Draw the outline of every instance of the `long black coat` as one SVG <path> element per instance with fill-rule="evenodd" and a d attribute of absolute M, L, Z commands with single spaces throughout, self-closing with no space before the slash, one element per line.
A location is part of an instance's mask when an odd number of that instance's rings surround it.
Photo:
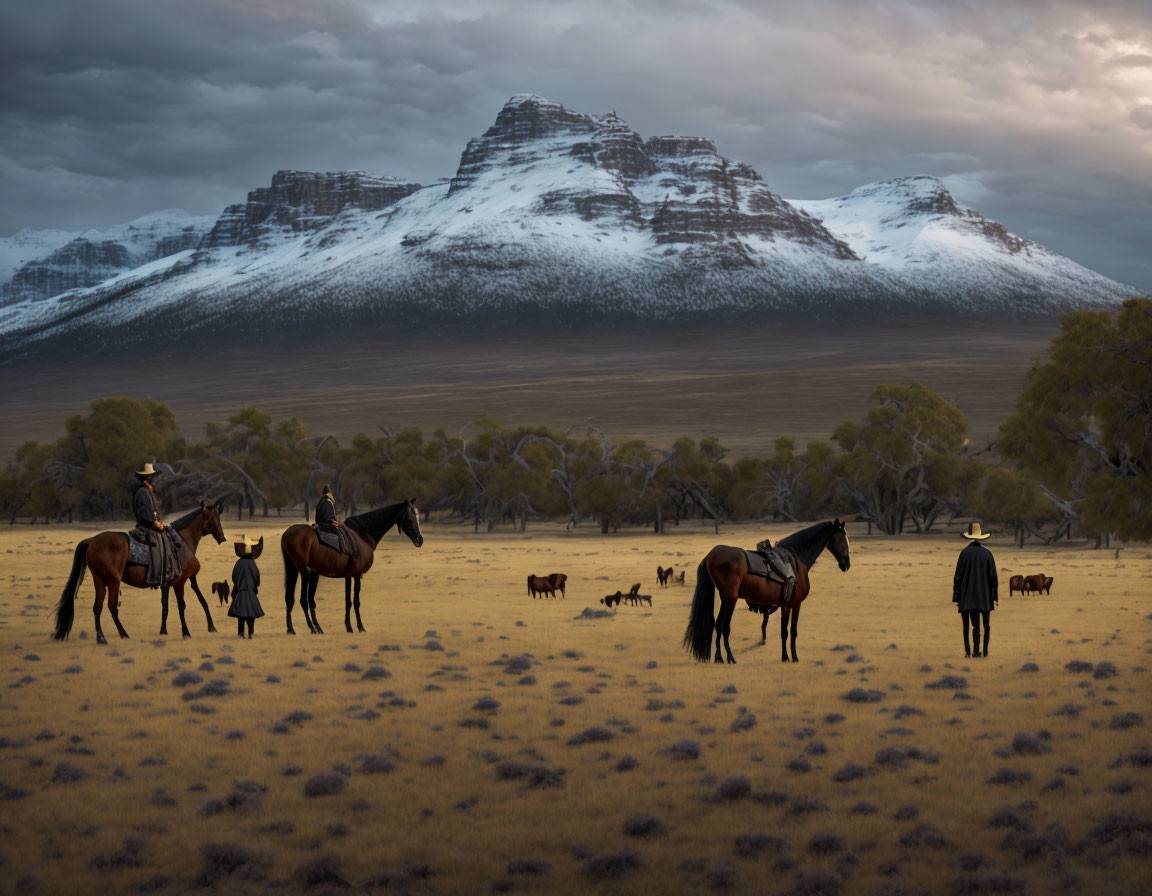
<path fill-rule="evenodd" d="M 233 595 L 228 615 L 232 617 L 247 618 L 260 618 L 265 614 L 257 598 L 260 582 L 259 569 L 250 555 L 237 560 L 232 571 Z"/>
<path fill-rule="evenodd" d="M 958 613 L 973 610 L 990 611 L 994 609 L 998 596 L 998 577 L 995 561 L 991 552 L 978 542 L 974 541 L 959 554 L 954 577 L 953 602 L 957 604 Z"/>

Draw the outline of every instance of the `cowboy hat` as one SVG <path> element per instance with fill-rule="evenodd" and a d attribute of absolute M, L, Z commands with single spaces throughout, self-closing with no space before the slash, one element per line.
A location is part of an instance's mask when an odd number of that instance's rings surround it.
<path fill-rule="evenodd" d="M 234 544 L 234 549 L 237 556 L 242 558 L 250 554 L 253 559 L 258 558 L 262 552 L 263 542 L 262 535 L 258 540 L 252 541 L 248 540 L 245 535 L 239 535 Z"/>
<path fill-rule="evenodd" d="M 982 540 L 990 537 L 991 533 L 982 533 L 980 523 L 976 522 L 970 522 L 969 527 L 967 532 L 962 533 L 963 537 L 972 540 Z"/>
<path fill-rule="evenodd" d="M 150 461 L 145 463 L 143 469 L 139 471 L 135 471 L 136 476 L 141 479 L 145 479 L 156 475 L 160 472 L 154 468 L 154 464 Z"/>

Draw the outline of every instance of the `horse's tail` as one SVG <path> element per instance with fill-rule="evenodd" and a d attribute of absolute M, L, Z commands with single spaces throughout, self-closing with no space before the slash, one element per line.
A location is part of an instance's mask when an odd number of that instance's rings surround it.
<path fill-rule="evenodd" d="M 683 645 L 697 661 L 706 662 L 711 658 L 711 642 L 714 629 L 714 606 L 716 590 L 715 585 L 704 561 L 700 561 L 697 573 L 697 583 L 692 602 L 689 622 L 684 635 Z"/>
<path fill-rule="evenodd" d="M 68 639 L 74 621 L 75 611 L 75 598 L 86 568 L 86 558 L 91 538 L 80 541 L 74 551 L 73 565 L 68 579 L 64 587 L 61 598 L 55 609 L 55 630 L 53 636 L 56 641 Z"/>

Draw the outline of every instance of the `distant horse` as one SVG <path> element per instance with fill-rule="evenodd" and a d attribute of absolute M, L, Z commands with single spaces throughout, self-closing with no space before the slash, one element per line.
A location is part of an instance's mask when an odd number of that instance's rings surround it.
<path fill-rule="evenodd" d="M 529 595 L 535 598 L 541 595 L 554 597 L 554 590 L 551 582 L 550 577 L 541 577 L 530 574 L 527 578 L 527 586 Z"/>
<path fill-rule="evenodd" d="M 661 587 L 667 587 L 673 576 L 673 568 L 671 567 L 666 569 L 659 565 L 658 564 L 657 572 L 658 582 Z"/>
<path fill-rule="evenodd" d="M 121 639 L 130 637 L 119 620 L 119 598 L 121 583 L 146 589 L 146 566 L 129 565 L 129 537 L 126 533 L 106 531 L 80 542 L 75 548 L 72 568 L 55 611 L 55 640 L 63 640 L 68 637 L 74 622 L 76 594 L 85 569 L 91 571 L 95 589 L 94 615 L 97 644 L 107 644 L 101 626 L 101 617 L 106 592 L 109 611 Z M 184 583 L 199 571 L 200 564 L 195 555 L 200 540 L 204 534 L 211 534 L 219 544 L 226 540 L 219 517 L 219 505 L 210 505 L 202 501 L 199 507 L 171 525 L 191 552 L 178 552 L 178 560 L 183 557 L 183 563 L 176 576 L 164 585 L 165 617 L 167 589 L 170 585 L 175 590 L 181 623 L 183 637 L 190 637 L 185 618 Z M 196 588 L 197 594 L 208 617 L 209 631 L 215 631 L 206 601 Z"/>
<path fill-rule="evenodd" d="M 358 631 L 365 632 L 360 615 L 360 579 L 373 565 L 374 551 L 383 535 L 395 526 L 408 537 L 418 549 L 423 543 L 418 512 L 413 501 L 408 500 L 348 518 L 342 523 L 351 535 L 356 550 L 352 555 L 343 554 L 321 543 L 312 525 L 298 524 L 291 526 L 282 534 L 281 543 L 285 574 L 285 593 L 287 634 L 295 634 L 292 617 L 297 577 L 301 581 L 300 604 L 311 634 L 324 634 L 316 617 L 315 598 L 319 576 L 345 579 L 345 622 L 347 632 L 352 633 L 350 614 L 354 605 Z M 350 595 L 351 579 L 355 579 L 355 599 Z"/>
<path fill-rule="evenodd" d="M 1034 592 L 1037 594 L 1046 593 L 1050 593 L 1050 587 L 1054 580 L 1052 577 L 1048 577 L 1042 574 L 1024 576 L 1021 588 L 1021 592 L 1026 594 Z"/>
<path fill-rule="evenodd" d="M 736 663 L 729 644 L 731 621 L 737 600 L 744 599 L 751 605 L 780 606 L 783 586 L 766 578 L 749 574 L 745 550 L 719 544 L 709 552 L 698 566 L 697 582 L 683 644 L 697 661 L 708 662 L 710 655 L 713 629 L 716 633 L 715 662 L 724 662 L 720 647 L 722 642 L 729 663 Z M 828 549 L 837 560 L 842 572 L 850 568 L 849 544 L 843 523 L 837 519 L 809 527 L 778 541 L 776 546 L 790 551 L 795 560 L 796 578 L 792 595 L 787 605 L 781 606 L 781 628 L 782 662 L 789 662 L 787 636 L 791 619 L 791 660 L 797 663 L 796 644 L 799 609 L 810 590 L 809 571 L 824 550 Z M 719 615 L 714 618 L 714 606 L 717 589 L 720 593 L 721 605 Z"/>
<path fill-rule="evenodd" d="M 562 573 L 552 573 L 547 576 L 550 589 L 554 595 L 558 589 L 562 597 L 566 597 L 565 589 L 566 585 L 567 575 Z"/>
<path fill-rule="evenodd" d="M 685 575 L 686 571 L 682 570 L 679 575 L 674 577 L 674 581 L 681 586 L 685 586 Z"/>
<path fill-rule="evenodd" d="M 1024 594 L 1024 576 L 1018 574 L 1010 577 L 1009 582 L 1009 595 L 1012 596 L 1017 590 Z"/>
<path fill-rule="evenodd" d="M 211 593 L 219 596 L 219 605 L 224 605 L 230 603 L 230 586 L 227 581 L 213 582 L 211 588 Z"/>
<path fill-rule="evenodd" d="M 607 595 L 599 601 L 606 606 L 610 607 L 614 605 L 619 605 L 623 597 L 623 593 L 619 590 L 613 594 Z"/>

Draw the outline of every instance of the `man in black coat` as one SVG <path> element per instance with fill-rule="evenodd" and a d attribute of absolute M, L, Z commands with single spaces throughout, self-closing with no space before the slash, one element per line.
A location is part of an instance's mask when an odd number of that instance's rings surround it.
<path fill-rule="evenodd" d="M 982 531 L 979 523 L 971 522 L 967 532 L 961 534 L 971 542 L 959 555 L 954 576 L 953 601 L 962 617 L 965 656 L 987 657 L 990 634 L 990 613 L 998 603 L 998 577 L 993 554 L 980 543 L 991 535 Z M 982 649 L 980 638 L 981 620 L 984 630 Z M 969 640 L 969 626 L 972 632 L 971 646 Z"/>

